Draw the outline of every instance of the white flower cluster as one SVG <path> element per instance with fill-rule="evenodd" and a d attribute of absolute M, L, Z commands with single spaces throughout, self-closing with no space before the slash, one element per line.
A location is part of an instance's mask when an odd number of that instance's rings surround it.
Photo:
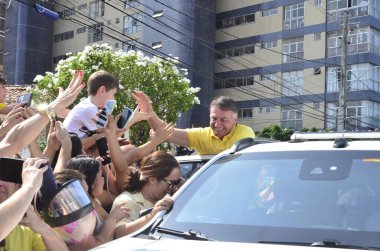
<path fill-rule="evenodd" d="M 197 93 L 202 89 L 199 87 L 190 87 L 187 91 L 188 94 L 193 94 Z"/>
<path fill-rule="evenodd" d="M 194 99 L 194 104 L 200 104 L 200 102 L 199 98 L 195 96 Z"/>
<path fill-rule="evenodd" d="M 44 76 L 40 75 L 38 75 L 34 78 L 33 82 L 38 82 L 44 79 Z"/>

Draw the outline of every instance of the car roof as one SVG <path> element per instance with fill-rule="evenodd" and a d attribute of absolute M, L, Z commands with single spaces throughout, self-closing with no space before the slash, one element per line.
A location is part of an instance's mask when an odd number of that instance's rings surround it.
<path fill-rule="evenodd" d="M 260 144 L 248 147 L 238 152 L 240 153 L 253 152 L 277 152 L 300 151 L 310 151 L 337 150 L 342 151 L 342 150 L 346 151 L 351 150 L 364 150 L 369 151 L 373 150 L 376 151 L 380 150 L 380 140 L 359 140 L 347 141 L 347 146 L 340 148 L 335 148 L 333 139 L 327 141 L 311 141 L 291 142 L 293 141 L 285 142 L 276 142 L 269 144 Z"/>
<path fill-rule="evenodd" d="M 188 155 L 186 156 L 177 156 L 175 157 L 179 163 L 184 162 L 189 162 L 205 160 L 209 160 L 216 155 Z"/>

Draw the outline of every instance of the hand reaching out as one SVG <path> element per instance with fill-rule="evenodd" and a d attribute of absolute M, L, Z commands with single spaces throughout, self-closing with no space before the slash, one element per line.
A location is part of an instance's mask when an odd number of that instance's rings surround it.
<path fill-rule="evenodd" d="M 144 93 L 140 91 L 137 91 L 132 94 L 137 103 L 140 108 L 142 112 L 146 112 L 150 113 L 153 112 L 152 103 L 152 102 L 148 96 Z"/>
<path fill-rule="evenodd" d="M 169 124 L 164 123 L 159 127 L 158 127 L 156 131 L 151 130 L 151 135 L 150 133 L 151 139 L 151 141 L 155 142 L 157 145 L 160 144 L 169 138 L 175 131 L 175 124 L 173 123 L 167 123 Z"/>

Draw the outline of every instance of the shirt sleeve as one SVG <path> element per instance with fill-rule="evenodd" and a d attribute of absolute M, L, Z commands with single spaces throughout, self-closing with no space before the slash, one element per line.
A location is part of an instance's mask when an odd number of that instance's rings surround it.
<path fill-rule="evenodd" d="M 201 147 L 201 140 L 206 138 L 208 137 L 207 130 L 206 128 L 192 128 L 186 130 L 188 139 L 188 147 L 191 149 L 197 149 Z"/>
<path fill-rule="evenodd" d="M 43 241 L 42 236 L 39 234 L 34 233 L 33 242 L 32 240 L 33 249 L 31 250 L 36 251 L 45 251 L 46 249 L 46 248 Z"/>
<path fill-rule="evenodd" d="M 127 196 L 123 196 L 119 198 L 116 198 L 114 202 L 112 207 L 111 212 L 115 209 L 114 208 L 116 205 L 121 203 L 124 207 L 130 210 L 130 216 L 122 219 L 117 223 L 116 227 L 124 226 L 124 225 L 133 221 L 139 218 L 140 209 L 136 202 L 132 200 Z"/>

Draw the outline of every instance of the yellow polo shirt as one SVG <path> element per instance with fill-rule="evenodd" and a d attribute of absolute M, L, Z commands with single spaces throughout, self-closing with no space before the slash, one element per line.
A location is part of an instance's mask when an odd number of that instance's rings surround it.
<path fill-rule="evenodd" d="M 6 104 L 2 103 L 0 103 L 0 110 L 2 110 L 5 106 L 6 108 Z"/>
<path fill-rule="evenodd" d="M 37 251 L 42 251 L 46 250 L 46 248 L 43 242 L 41 235 L 36 233 L 29 228 L 24 226 L 17 225 L 5 239 L 6 249 L 3 250 Z M 0 248 L 1 251 L 3 249 L 1 248 Z"/>
<path fill-rule="evenodd" d="M 194 128 L 186 130 L 188 139 L 188 147 L 192 149 L 196 149 L 199 155 L 212 154 L 216 154 L 228 149 L 234 145 L 238 141 L 245 138 L 254 138 L 255 134 L 251 128 L 247 126 L 243 125 L 237 124 L 228 135 L 224 136 L 221 141 L 214 133 L 211 127 L 201 128 Z"/>

